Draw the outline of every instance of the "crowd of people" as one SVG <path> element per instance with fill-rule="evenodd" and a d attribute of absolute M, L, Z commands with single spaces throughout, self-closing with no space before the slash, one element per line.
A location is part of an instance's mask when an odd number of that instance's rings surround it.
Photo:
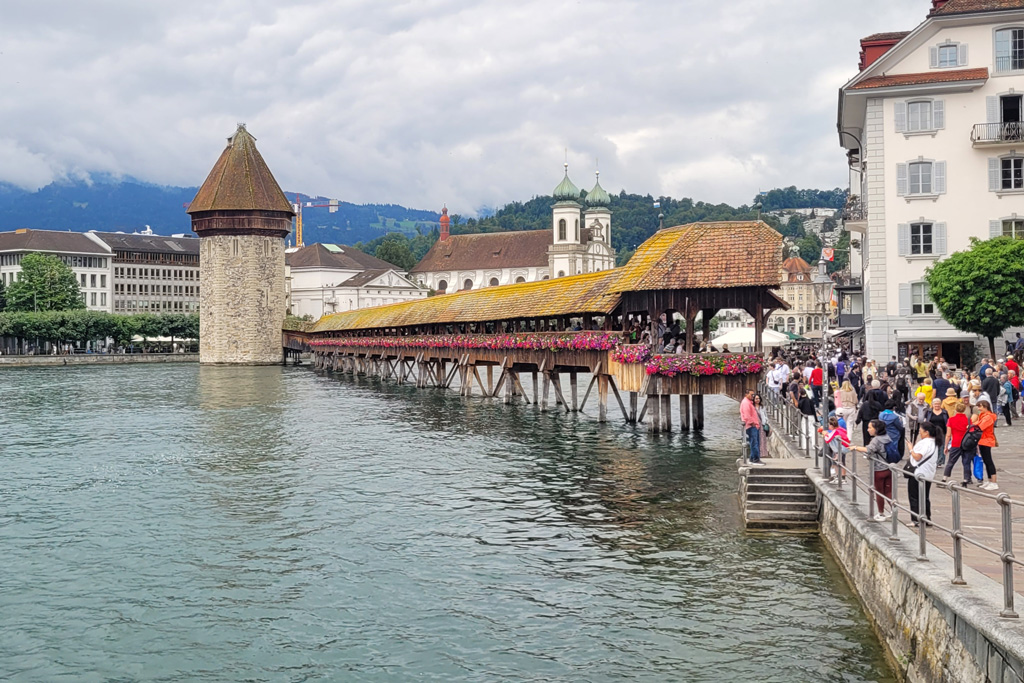
<path fill-rule="evenodd" d="M 993 450 L 999 447 L 996 429 L 1001 420 L 1008 428 L 1020 414 L 1021 386 L 1019 364 L 1012 355 L 994 359 L 983 358 L 976 371 L 954 367 L 942 358 L 924 359 L 914 355 L 901 361 L 894 357 L 884 364 L 839 351 L 830 358 L 820 358 L 812 353 L 803 358 L 782 352 L 774 353 L 765 374 L 765 383 L 776 399 L 791 403 L 799 414 L 799 446 L 804 449 L 820 432 L 834 463 L 831 482 L 836 483 L 846 476 L 847 455 L 853 451 L 869 459 L 877 493 L 876 522 L 890 518 L 893 481 L 892 466 L 902 464 L 914 524 L 931 519 L 930 492 L 932 481 L 940 474 L 945 482 L 960 468 L 959 484 L 966 487 L 976 482 L 983 491 L 999 490 Z M 761 466 L 768 426 L 761 395 L 750 391 L 742 402 L 740 411 L 749 448 L 751 466 Z M 859 427 L 862 445 L 852 445 L 851 434 Z"/>

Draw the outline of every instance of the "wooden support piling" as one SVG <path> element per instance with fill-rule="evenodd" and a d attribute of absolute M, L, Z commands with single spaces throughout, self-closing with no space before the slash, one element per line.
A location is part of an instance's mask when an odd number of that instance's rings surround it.
<path fill-rule="evenodd" d="M 703 431 L 704 427 L 704 399 L 703 395 L 694 395 L 691 400 L 692 402 L 692 425 L 694 431 Z"/>

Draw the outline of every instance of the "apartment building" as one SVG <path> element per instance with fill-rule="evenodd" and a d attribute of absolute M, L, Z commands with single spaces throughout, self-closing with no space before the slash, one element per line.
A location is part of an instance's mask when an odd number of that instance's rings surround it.
<path fill-rule="evenodd" d="M 951 327 L 940 315 L 930 297 L 925 278 L 927 268 L 946 255 L 969 247 L 971 237 L 1024 236 L 1024 106 L 1024 0 L 932 0 L 925 20 L 912 31 L 874 34 L 861 40 L 860 72 L 840 89 L 838 123 L 840 144 L 846 149 L 851 169 L 851 204 L 844 216 L 845 227 L 860 241 L 863 258 L 864 335 L 867 355 L 880 360 L 895 355 L 943 356 L 956 364 L 980 339 Z"/>
<path fill-rule="evenodd" d="M 109 246 L 89 234 L 69 232 L 21 229 L 14 231 L 0 233 L 0 280 L 7 286 L 18 280 L 21 274 L 21 261 L 26 254 L 41 253 L 57 256 L 70 268 L 79 282 L 83 300 L 88 310 L 112 312 L 111 288 L 113 255 Z"/>

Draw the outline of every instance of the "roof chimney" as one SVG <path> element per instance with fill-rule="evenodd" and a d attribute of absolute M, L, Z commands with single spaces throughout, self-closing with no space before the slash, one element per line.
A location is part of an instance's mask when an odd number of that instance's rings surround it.
<path fill-rule="evenodd" d="M 947 4 L 948 0 L 932 0 L 932 14 L 943 8 Z"/>

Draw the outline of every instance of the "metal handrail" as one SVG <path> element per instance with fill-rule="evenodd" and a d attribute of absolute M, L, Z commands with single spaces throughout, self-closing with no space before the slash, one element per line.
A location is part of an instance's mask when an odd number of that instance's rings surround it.
<path fill-rule="evenodd" d="M 1018 618 L 1014 603 L 1014 565 L 1024 566 L 1024 561 L 1014 555 L 1012 531 L 1012 506 L 1024 506 L 1024 501 L 1012 499 L 1007 493 L 1001 492 L 995 495 L 961 486 L 951 482 L 932 482 L 933 488 L 948 491 L 951 497 L 952 525 L 947 527 L 926 519 L 917 528 L 919 561 L 927 561 L 927 536 L 929 528 L 948 534 L 953 542 L 954 575 L 950 581 L 955 585 L 967 585 L 963 575 L 963 542 L 999 557 L 1002 566 L 1003 606 L 999 616 L 1006 618 Z M 834 466 L 838 470 L 837 491 L 843 491 L 844 476 L 851 485 L 850 494 L 851 503 L 858 504 L 857 490 L 862 487 L 867 493 L 867 517 L 871 519 L 884 510 L 875 510 L 877 498 L 882 498 L 883 506 L 888 503 L 892 512 L 889 541 L 898 541 L 900 511 L 921 518 L 926 510 L 916 513 L 898 500 L 899 487 L 896 483 L 896 476 L 906 477 L 907 473 L 897 464 L 883 463 L 893 476 L 892 496 L 885 496 L 874 489 L 873 468 L 863 478 L 858 474 L 857 462 L 862 454 L 850 450 L 847 465 L 843 465 L 840 459 L 829 453 L 824 454 L 820 469 L 825 474 Z M 996 549 L 969 535 L 962 529 L 962 515 L 961 496 L 965 493 L 980 499 L 994 501 L 1000 505 L 1002 548 Z M 789 438 L 799 438 L 798 434 L 786 420 L 788 408 L 796 409 L 762 381 L 758 384 L 763 403 L 771 406 L 769 415 Z M 923 488 L 928 481 L 919 472 L 913 476 Z M 815 467 L 819 466 L 820 449 L 816 452 Z M 920 501 L 924 503 L 922 490 Z"/>
<path fill-rule="evenodd" d="M 1018 122 L 996 122 L 992 123 L 983 123 L 975 124 L 972 130 L 971 139 L 972 143 L 983 143 L 990 142 L 994 143 L 1003 142 L 1012 142 L 1024 140 L 1024 123 Z"/>

